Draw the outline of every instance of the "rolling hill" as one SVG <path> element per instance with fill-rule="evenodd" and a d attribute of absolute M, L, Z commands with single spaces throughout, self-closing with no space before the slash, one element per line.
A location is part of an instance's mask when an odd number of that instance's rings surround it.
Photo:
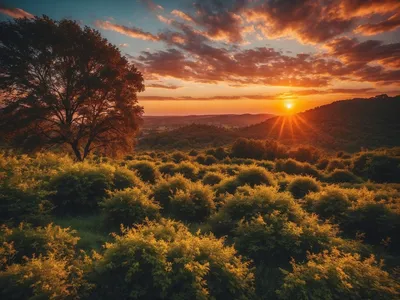
<path fill-rule="evenodd" d="M 323 148 L 335 150 L 357 151 L 363 148 L 374 148 L 386 146 L 400 146 L 400 96 L 392 97 L 385 95 L 380 95 L 369 99 L 358 98 L 339 101 L 290 116 L 278 116 L 257 124 L 236 129 L 230 129 L 209 125 L 189 125 L 166 132 L 154 133 L 145 136 L 140 139 L 139 146 L 146 148 L 185 148 L 223 145 L 232 142 L 239 137 L 259 139 L 275 139 L 284 144 L 297 145 L 309 144 Z"/>
<path fill-rule="evenodd" d="M 375 97 L 367 99 L 358 98 L 350 100 L 339 101 L 312 109 L 292 116 L 282 117 L 276 117 L 255 125 L 243 128 L 238 131 L 238 135 L 249 138 L 262 139 L 275 139 L 286 144 L 311 144 L 319 147 L 352 151 L 358 150 L 361 148 L 374 148 L 382 146 L 400 146 L 400 96 L 392 97 L 385 95 L 380 95 Z"/>

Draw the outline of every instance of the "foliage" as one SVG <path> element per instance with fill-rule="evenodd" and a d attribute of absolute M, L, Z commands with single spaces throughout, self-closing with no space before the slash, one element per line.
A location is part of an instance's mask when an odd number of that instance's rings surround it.
<path fill-rule="evenodd" d="M 179 174 L 175 175 L 175 176 L 160 180 L 155 184 L 153 188 L 153 192 L 154 200 L 158 202 L 164 210 L 168 210 L 170 199 L 173 195 L 175 195 L 178 190 L 186 190 L 189 185 L 190 185 L 190 181 Z"/>
<path fill-rule="evenodd" d="M 241 169 L 236 177 L 237 181 L 240 186 L 246 185 L 246 184 L 252 187 L 256 185 L 265 185 L 272 186 L 276 185 L 275 181 L 271 174 L 263 168 L 262 167 L 252 166 L 248 166 L 250 167 L 245 167 L 241 168 Z"/>
<path fill-rule="evenodd" d="M 0 22 L 0 65 L 1 73 L 0 90 L 5 100 L 0 111 L 0 126 L 14 144 L 25 149 L 32 150 L 64 144 L 71 148 L 78 160 L 84 160 L 92 150 L 111 154 L 133 150 L 135 136 L 143 109 L 137 105 L 136 93 L 144 90 L 143 78 L 141 74 L 120 52 L 117 47 L 112 45 L 96 31 L 88 27 L 82 28 L 76 21 L 66 20 L 56 21 L 44 16 L 30 19 L 26 18 L 15 19 L 9 22 Z"/>
<path fill-rule="evenodd" d="M 182 224 L 167 220 L 163 220 L 159 223 L 149 223 L 127 231 L 121 236 L 115 236 L 115 242 L 108 244 L 105 253 L 96 263 L 91 277 L 96 286 L 92 296 L 93 299 L 108 299 L 112 298 L 125 299 L 129 298 L 154 299 L 248 299 L 253 297 L 253 275 L 249 269 L 249 265 L 238 257 L 233 247 L 224 246 L 223 240 L 219 240 L 211 236 L 192 235 Z"/>
<path fill-rule="evenodd" d="M 132 162 L 128 164 L 128 168 L 137 172 L 140 177 L 144 182 L 153 183 L 158 179 L 160 175 L 154 163 L 147 161 L 139 161 L 135 162 Z"/>
<path fill-rule="evenodd" d="M 126 168 L 117 168 L 114 173 L 113 186 L 114 189 L 119 190 L 123 190 L 123 189 L 136 187 L 139 188 L 143 187 L 143 182 L 137 177 L 135 173 Z"/>
<path fill-rule="evenodd" d="M 316 192 L 320 190 L 320 186 L 318 182 L 313 178 L 308 176 L 298 176 L 293 179 L 292 179 L 287 187 L 287 190 L 297 199 L 303 198 L 305 196 L 309 193 L 312 192 Z"/>
<path fill-rule="evenodd" d="M 222 173 L 216 172 L 207 172 L 203 177 L 202 182 L 207 185 L 214 185 L 219 183 L 224 179 L 224 175 Z"/>
<path fill-rule="evenodd" d="M 214 198 L 214 193 L 210 187 L 205 186 L 198 182 L 189 184 L 185 190 L 179 190 L 172 196 L 170 200 L 169 211 L 172 217 L 182 221 L 197 222 L 202 222 L 207 218 L 213 213 L 215 209 Z"/>
<path fill-rule="evenodd" d="M 82 298 L 89 290 L 91 286 L 83 279 L 83 271 L 79 263 L 71 262 L 65 259 L 57 259 L 52 255 L 48 257 L 41 257 L 33 258 L 22 264 L 12 264 L 7 270 L 0 272 L 0 297 L 3 299 L 77 299 Z"/>
<path fill-rule="evenodd" d="M 113 185 L 113 169 L 106 166 L 108 165 L 96 166 L 86 163 L 80 163 L 67 167 L 51 179 L 50 188 L 55 189 L 55 193 L 52 197 L 52 201 L 56 208 L 54 209 L 60 214 L 64 214 L 68 213 L 77 214 L 92 212 L 98 209 L 98 204 L 107 196 L 107 190 L 111 189 Z"/>
<path fill-rule="evenodd" d="M 178 173 L 182 174 L 185 178 L 192 180 L 195 180 L 197 177 L 199 170 L 199 168 L 193 164 L 189 162 L 182 162 L 177 165 L 176 165 L 174 169 L 174 173 Z"/>
<path fill-rule="evenodd" d="M 293 261 L 292 264 L 293 272 L 285 272 L 284 283 L 278 293 L 280 299 L 325 299 L 329 300 L 338 299 L 395 299 L 399 297 L 400 286 L 386 271 L 382 270 L 382 266 L 375 260 L 374 256 L 363 260 L 358 254 L 354 254 L 343 253 L 334 248 L 331 252 L 326 251 L 320 254 L 311 254 L 305 264 L 299 264 Z"/>
<path fill-rule="evenodd" d="M 286 159 L 282 160 L 277 160 L 275 164 L 275 171 L 282 172 L 284 172 L 288 174 L 299 175 L 308 175 L 316 177 L 320 177 L 319 171 L 314 167 L 308 163 L 302 163 L 292 159 Z"/>
<path fill-rule="evenodd" d="M 353 174 L 351 171 L 342 169 L 335 169 L 331 174 L 330 173 L 326 179 L 326 180 L 333 183 L 361 183 L 362 181 L 362 179 Z"/>
<path fill-rule="evenodd" d="M 116 191 L 110 194 L 108 198 L 104 199 L 100 204 L 103 210 L 107 224 L 114 226 L 114 228 L 119 228 L 120 224 L 127 226 L 143 222 L 146 218 L 150 220 L 157 219 L 159 216 L 159 212 L 160 208 L 158 204 L 148 198 L 148 196 L 137 188 L 130 188 L 128 189 Z"/>

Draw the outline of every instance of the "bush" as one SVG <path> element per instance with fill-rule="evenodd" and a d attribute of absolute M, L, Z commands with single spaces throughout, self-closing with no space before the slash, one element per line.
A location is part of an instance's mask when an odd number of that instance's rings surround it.
<path fill-rule="evenodd" d="M 328 181 L 334 183 L 360 183 L 362 182 L 361 178 L 358 177 L 348 170 L 339 169 L 335 169 L 332 173 L 328 175 L 327 180 Z"/>
<path fill-rule="evenodd" d="M 337 169 L 345 169 L 345 165 L 342 160 L 333 159 L 335 160 L 330 160 L 326 168 L 327 171 L 330 172 L 331 172 Z"/>
<path fill-rule="evenodd" d="M 316 177 L 320 177 L 319 171 L 311 165 L 307 163 L 302 163 L 292 159 L 286 159 L 282 160 L 277 160 L 275 166 L 275 171 L 282 172 L 284 172 L 288 174 L 299 175 L 308 175 Z"/>
<path fill-rule="evenodd" d="M 181 152 L 177 151 L 178 152 L 174 152 L 171 156 L 172 160 L 176 163 L 179 163 L 183 161 L 188 160 L 188 156 L 185 154 Z"/>
<path fill-rule="evenodd" d="M 224 149 L 226 148 L 220 147 L 216 148 L 215 151 L 214 155 L 218 160 L 222 160 L 229 156 L 228 152 Z"/>
<path fill-rule="evenodd" d="M 215 185 L 215 190 L 218 196 L 219 195 L 227 193 L 232 194 L 233 194 L 239 186 L 239 182 L 237 181 L 236 177 L 228 177 L 224 179 L 223 179 L 219 184 Z"/>
<path fill-rule="evenodd" d="M 0 261 L 7 261 L 7 264 L 14 263 L 21 263 L 25 261 L 24 257 L 30 258 L 41 255 L 53 255 L 58 258 L 71 257 L 75 254 L 75 247 L 79 239 L 80 238 L 76 237 L 77 232 L 69 229 L 70 228 L 63 228 L 50 224 L 44 227 L 33 227 L 27 224 L 22 223 L 17 227 L 13 228 L 9 228 L 5 226 L 1 227 L 0 236 Z M 4 256 L 5 251 L 10 245 L 15 253 L 10 257 Z"/>
<path fill-rule="evenodd" d="M 164 210 L 168 210 L 170 199 L 178 190 L 186 190 L 191 182 L 180 174 L 175 175 L 175 176 L 165 179 L 160 180 L 153 188 L 153 192 L 154 200 L 160 204 Z"/>
<path fill-rule="evenodd" d="M 346 254 L 335 249 L 330 252 L 309 255 L 308 260 L 305 264 L 299 264 L 292 262 L 292 272 L 285 272 L 285 276 L 284 283 L 278 292 L 280 299 L 297 299 L 301 300 L 312 299 L 388 299 L 397 299 L 400 295 L 400 286 L 376 261 L 373 256 L 367 259 L 362 260 L 358 254 Z"/>
<path fill-rule="evenodd" d="M 265 147 L 263 141 L 257 140 L 253 140 L 244 138 L 240 138 L 235 141 L 233 145 L 232 144 L 231 153 L 232 157 L 243 158 L 247 158 L 262 159 L 264 155 L 265 149 Z"/>
<path fill-rule="evenodd" d="M 172 196 L 170 200 L 170 209 L 169 209 L 171 216 L 180 220 L 194 222 L 202 222 L 207 218 L 213 213 L 215 209 L 214 198 L 214 194 L 210 187 L 204 186 L 200 183 L 192 183 L 184 190 L 178 190 L 175 195 Z"/>
<path fill-rule="evenodd" d="M 174 163 L 165 163 L 161 165 L 160 165 L 158 169 L 163 175 L 168 175 L 173 176 L 175 173 L 176 164 Z"/>
<path fill-rule="evenodd" d="M 334 187 L 326 187 L 321 191 L 316 193 L 312 193 L 307 196 L 305 200 L 311 206 L 311 210 L 316 213 L 321 217 L 325 219 L 333 218 L 337 221 L 341 222 L 345 214 L 351 206 L 351 202 L 349 198 L 345 192 L 341 189 Z"/>
<path fill-rule="evenodd" d="M 33 258 L 22 264 L 16 264 L 12 265 L 2 272 L 0 272 L 0 299 L 78 299 L 84 296 L 89 289 L 89 286 L 83 278 L 83 270 L 76 264 L 72 264 L 68 260 L 62 259 L 57 259 L 53 256 Z"/>
<path fill-rule="evenodd" d="M 75 214 L 87 213 L 92 212 L 98 209 L 98 204 L 107 196 L 107 190 L 111 189 L 113 185 L 113 170 L 104 165 L 104 167 L 98 167 L 90 165 L 86 163 L 78 163 L 65 169 L 51 179 L 50 187 L 55 189 L 55 193 L 52 197 L 52 201 L 56 208 L 55 209 L 57 213 L 62 214 L 70 213 Z"/>
<path fill-rule="evenodd" d="M 188 153 L 189 156 L 194 157 L 198 155 L 199 154 L 197 150 L 193 149 Z"/>
<path fill-rule="evenodd" d="M 131 189 L 127 189 L 114 192 L 100 204 L 103 209 L 107 223 L 112 225 L 115 228 L 119 228 L 120 224 L 127 226 L 134 224 L 143 222 L 147 218 L 151 220 L 159 217 L 159 212 L 160 208 L 158 204 L 149 199 L 147 195 L 142 192 L 137 188 L 133 188 Z"/>
<path fill-rule="evenodd" d="M 305 197 L 308 193 L 312 192 L 316 192 L 320 190 L 320 186 L 319 184 L 314 178 L 305 176 L 299 176 L 297 177 L 296 177 L 292 180 L 291 181 L 287 187 L 287 190 L 297 199 L 299 199 Z"/>
<path fill-rule="evenodd" d="M 137 161 L 139 162 L 134 162 L 127 165 L 129 169 L 137 171 L 137 172 L 140 177 L 144 182 L 153 183 L 158 179 L 160 175 L 157 169 L 154 164 L 154 163 L 147 161 Z"/>
<path fill-rule="evenodd" d="M 114 173 L 113 185 L 114 189 L 121 190 L 128 188 L 138 187 L 139 188 L 143 187 L 143 182 L 138 178 L 134 172 L 129 170 L 130 169 L 122 168 L 117 168 Z"/>
<path fill-rule="evenodd" d="M 246 184 L 252 187 L 256 185 L 267 185 L 271 186 L 276 185 L 275 181 L 270 173 L 263 168 L 261 167 L 254 166 L 250 166 L 248 167 L 243 167 L 240 171 L 236 178 L 239 185 L 246 185 Z"/>
<path fill-rule="evenodd" d="M 249 264 L 243 261 L 237 256 L 234 248 L 225 246 L 223 240 L 216 239 L 212 236 L 193 235 L 182 224 L 166 220 L 159 223 L 150 223 L 125 232 L 123 236 L 116 236 L 115 241 L 108 244 L 103 257 L 97 261 L 91 278 L 96 287 L 92 294 L 92 299 L 126 299 L 130 298 L 151 299 L 250 299 L 254 297 L 253 278 L 254 276 L 249 269 Z"/>
<path fill-rule="evenodd" d="M 400 157 L 393 157 L 385 154 L 370 152 L 372 153 L 363 153 L 358 156 L 354 158 L 353 163 L 352 169 L 355 174 L 364 178 L 369 179 L 373 181 L 381 183 L 388 182 L 400 182 Z"/>
<path fill-rule="evenodd" d="M 15 225 L 21 222 L 28 222 L 37 225 L 42 225 L 48 223 L 51 212 L 54 208 L 53 204 L 47 200 L 49 193 L 38 188 L 34 187 L 23 187 L 15 184 L 11 185 L 6 182 L 0 182 L 0 223 L 12 225 Z"/>
<path fill-rule="evenodd" d="M 196 166 L 189 162 L 182 162 L 176 166 L 174 170 L 175 173 L 179 173 L 181 174 L 186 178 L 191 180 L 195 180 L 197 177 L 199 170 Z"/>
<path fill-rule="evenodd" d="M 299 147 L 294 150 L 289 151 L 288 154 L 289 157 L 301 162 L 306 162 L 313 163 L 317 162 L 321 155 L 320 151 L 317 149 L 313 147 Z"/>
<path fill-rule="evenodd" d="M 225 176 L 222 174 L 218 172 L 207 172 L 204 176 L 202 180 L 203 183 L 207 185 L 215 185 L 219 183 L 223 180 Z"/>
<path fill-rule="evenodd" d="M 216 158 L 214 156 L 208 155 L 205 157 L 204 164 L 205 165 L 210 165 L 214 164 L 218 162 Z"/>
<path fill-rule="evenodd" d="M 289 220 L 294 222 L 295 221 L 301 219 L 304 213 L 299 204 L 297 204 L 289 193 L 278 193 L 275 187 L 258 186 L 254 188 L 246 187 L 242 187 L 233 195 L 227 195 L 225 202 L 216 214 L 211 217 L 210 223 L 214 233 L 220 236 L 231 234 L 239 224 L 240 220 L 248 221 L 261 214 L 261 215 L 272 212 L 276 210 L 280 211 L 286 215 L 289 215 Z"/>
<path fill-rule="evenodd" d="M 195 161 L 200 164 L 205 165 L 206 157 L 204 155 L 200 154 L 196 157 Z"/>

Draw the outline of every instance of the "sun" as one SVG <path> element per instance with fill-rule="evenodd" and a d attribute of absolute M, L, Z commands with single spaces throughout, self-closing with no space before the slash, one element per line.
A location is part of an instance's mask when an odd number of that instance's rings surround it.
<path fill-rule="evenodd" d="M 293 107 L 293 103 L 287 102 L 289 103 L 285 103 L 285 105 L 286 109 L 291 110 Z"/>

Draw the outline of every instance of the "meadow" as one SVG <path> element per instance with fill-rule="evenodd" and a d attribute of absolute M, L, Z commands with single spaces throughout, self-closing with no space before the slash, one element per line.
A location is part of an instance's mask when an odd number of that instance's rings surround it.
<path fill-rule="evenodd" d="M 186 151 L 142 151 L 116 159 L 91 154 L 84 162 L 78 162 L 65 153 L 41 152 L 31 155 L 2 151 L 0 158 L 0 299 L 297 299 L 398 299 L 400 267 L 400 148 L 383 148 L 353 153 L 339 152 L 335 153 L 308 146 L 288 147 L 273 141 L 264 141 L 241 138 L 229 146 Z"/>

